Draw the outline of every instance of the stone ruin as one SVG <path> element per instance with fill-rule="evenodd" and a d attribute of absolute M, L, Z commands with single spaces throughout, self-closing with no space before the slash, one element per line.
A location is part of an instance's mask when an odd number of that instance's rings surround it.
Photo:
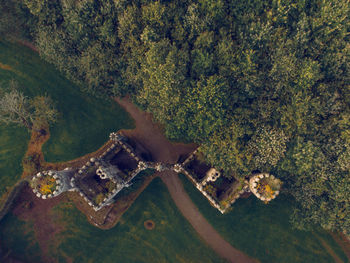
<path fill-rule="evenodd" d="M 68 191 L 75 191 L 96 211 L 109 204 L 113 203 L 113 198 L 123 189 L 129 186 L 133 178 L 142 171 L 152 166 L 152 164 L 142 161 L 140 157 L 134 152 L 132 147 L 127 143 L 125 137 L 124 137 L 118 133 L 110 133 L 110 139 L 113 143 L 99 156 L 90 158 L 83 166 L 77 169 L 67 168 L 61 171 L 54 171 L 52 170 L 40 172 L 33 176 L 31 182 L 32 189 L 36 196 L 43 199 L 51 198 L 57 196 L 62 193 Z M 102 180 L 113 182 L 114 188 L 109 191 L 104 197 L 101 203 L 97 204 L 92 198 L 88 196 L 86 189 L 90 190 L 88 185 L 83 185 L 85 184 L 79 181 L 90 173 L 93 176 L 98 176 Z M 122 148 L 130 157 L 132 159 L 136 161 L 137 165 L 135 169 L 126 174 L 119 169 L 118 166 L 112 164 L 106 160 L 106 156 L 113 155 L 113 151 L 118 147 Z M 48 193 L 43 193 L 43 189 L 47 192 Z"/>
<path fill-rule="evenodd" d="M 40 172 L 32 177 L 31 185 L 33 190 L 37 197 L 44 199 L 55 197 L 66 191 L 77 191 L 82 198 L 96 211 L 114 202 L 114 197 L 123 189 L 130 186 L 132 179 L 145 169 L 152 168 L 159 172 L 166 170 L 171 170 L 177 173 L 184 173 L 202 194 L 207 198 L 211 205 L 218 209 L 221 213 L 225 213 L 236 200 L 243 194 L 247 192 L 252 192 L 256 197 L 265 202 L 269 202 L 279 194 L 279 188 L 282 182 L 273 176 L 266 173 L 257 174 L 242 182 L 239 189 L 231 192 L 228 200 L 226 200 L 225 205 L 221 204 L 205 191 L 205 186 L 210 182 L 214 182 L 223 174 L 213 167 L 208 167 L 204 177 L 199 181 L 192 175 L 190 171 L 186 168 L 188 164 L 196 158 L 198 148 L 188 156 L 185 161 L 171 165 L 158 162 L 146 162 L 134 152 L 133 148 L 126 142 L 126 138 L 119 133 L 112 132 L 109 137 L 112 143 L 100 156 L 93 157 L 78 169 L 67 168 L 61 171 L 54 171 L 52 170 Z M 89 175 L 89 172 L 91 177 L 96 175 L 100 180 L 108 180 L 113 183 L 113 189 L 109 189 L 100 203 L 96 203 L 93 197 L 87 193 L 93 191 L 81 181 L 84 177 Z M 127 174 L 121 170 L 118 166 L 109 162 L 107 157 L 115 154 L 115 157 L 121 149 L 125 151 L 130 158 L 137 164 Z M 40 182 L 44 176 L 51 184 L 52 192 L 48 193 L 43 193 Z M 273 190 L 265 186 L 269 191 L 267 197 L 258 186 L 264 181 L 268 180 L 274 185 Z"/>
<path fill-rule="evenodd" d="M 58 171 L 51 170 L 39 172 L 34 176 L 32 178 L 30 184 L 35 195 L 39 198 L 45 199 L 55 197 L 66 191 L 71 191 L 75 189 L 70 183 L 70 178 L 74 175 L 74 171 L 68 168 L 64 169 L 66 170 Z"/>
<path fill-rule="evenodd" d="M 74 184 L 80 196 L 83 197 L 86 202 L 96 211 L 100 210 L 103 207 L 113 202 L 113 198 L 125 187 L 129 187 L 129 181 L 126 181 L 120 176 L 122 172 L 117 167 L 110 164 L 101 158 L 91 158 L 89 162 L 87 162 L 84 166 L 79 169 L 77 174 L 73 177 L 71 183 Z M 97 204 L 93 199 L 94 198 L 89 197 L 86 190 L 85 191 L 80 187 L 82 186 L 80 182 L 78 184 L 79 179 L 89 174 L 89 169 L 93 176 L 95 174 L 102 180 L 113 182 L 114 188 L 107 193 L 104 197 L 101 203 Z M 88 186 L 84 188 L 89 188 Z"/>
<path fill-rule="evenodd" d="M 207 172 L 205 177 L 204 178 L 201 183 L 203 185 L 201 186 L 205 186 L 208 182 L 215 182 L 221 175 L 221 173 L 214 168 L 212 168 L 214 167 L 210 168 L 208 172 Z"/>
<path fill-rule="evenodd" d="M 179 173 L 180 172 L 185 174 L 196 187 L 208 200 L 212 206 L 219 210 L 222 214 L 226 212 L 235 201 L 241 197 L 245 193 L 251 192 L 259 199 L 265 202 L 268 202 L 275 198 L 279 193 L 279 188 L 282 183 L 280 180 L 271 175 L 264 173 L 252 176 L 239 184 L 240 186 L 235 192 L 234 190 L 232 195 L 226 200 L 225 204 L 220 203 L 216 200 L 204 189 L 206 185 L 210 182 L 215 182 L 222 174 L 217 170 L 213 167 L 210 167 L 203 178 L 199 181 L 192 175 L 193 171 L 191 171 L 186 168 L 196 157 L 198 150 L 198 148 L 190 154 L 182 164 L 178 164 L 174 165 L 174 170 Z M 268 180 L 273 181 L 276 189 L 271 192 L 270 196 L 265 196 L 260 193 L 257 188 L 258 182 L 264 178 L 268 178 Z"/>
<path fill-rule="evenodd" d="M 270 200 L 275 199 L 279 192 L 282 182 L 278 179 L 274 177 L 274 176 L 267 173 L 262 173 L 254 175 L 250 178 L 249 182 L 249 186 L 250 190 L 256 197 L 262 201 L 267 202 L 272 201 Z M 270 190 L 265 189 L 268 188 L 265 186 L 268 186 Z M 265 187 L 264 189 L 259 189 L 262 188 Z"/>

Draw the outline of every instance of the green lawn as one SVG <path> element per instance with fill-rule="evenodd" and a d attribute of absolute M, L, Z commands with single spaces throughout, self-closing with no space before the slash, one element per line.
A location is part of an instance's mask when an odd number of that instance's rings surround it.
<path fill-rule="evenodd" d="M 100 230 L 89 224 L 83 214 L 69 204 L 62 204 L 54 211 L 62 217 L 62 222 L 67 225 L 64 232 L 56 238 L 62 242 L 57 251 L 52 251 L 52 255 L 65 262 L 65 257 L 69 256 L 76 262 L 183 262 L 223 262 L 199 238 L 187 221 L 181 215 L 173 203 L 164 185 L 157 178 L 137 200 L 123 218 L 123 222 L 112 229 L 107 231 Z M 95 150 L 107 140 L 110 132 L 124 128 L 132 128 L 133 124 L 128 115 L 114 102 L 93 98 L 79 91 L 78 87 L 67 80 L 49 64 L 40 59 L 36 53 L 25 47 L 6 42 L 0 42 L 0 63 L 7 68 L 0 68 L 0 81 L 5 86 L 9 80 L 14 79 L 18 81 L 25 94 L 31 97 L 36 95 L 47 94 L 52 97 L 62 115 L 61 119 L 51 130 L 51 138 L 44 146 L 44 153 L 47 160 L 52 162 L 70 160 Z M 12 127 L 1 125 L 0 130 L 0 170 L 2 182 L 0 188 L 0 193 L 8 186 L 13 185 L 21 174 L 21 160 L 25 152 L 29 138 L 29 134 L 24 128 Z M 8 249 L 20 259 L 29 262 L 38 262 L 39 251 L 32 232 L 27 232 L 31 225 L 17 219 L 9 213 L 0 223 L 0 246 Z M 151 231 L 144 229 L 143 222 L 148 219 L 152 219 L 156 224 L 155 229 Z"/>
<path fill-rule="evenodd" d="M 69 203 L 61 204 L 53 209 L 55 215 L 59 222 L 65 226 L 64 232 L 56 236 L 56 240 L 61 242 L 58 249 L 52 249 L 52 256 L 60 260 L 58 262 L 66 262 L 65 257 L 72 258 L 77 263 L 85 262 L 102 263 L 114 263 L 118 262 L 125 263 L 156 263 L 160 262 L 169 263 L 196 263 L 225 263 L 212 250 L 203 243 L 190 225 L 180 213 L 173 202 L 165 186 L 159 178 L 155 178 L 148 187 L 138 198 L 129 210 L 124 214 L 122 221 L 113 228 L 109 230 L 101 230 L 89 224 L 83 214 L 81 213 Z M 155 222 L 155 228 L 152 230 L 146 230 L 144 226 L 144 221 L 151 219 Z"/>
<path fill-rule="evenodd" d="M 62 161 L 66 161 L 80 156 L 98 149 L 108 138 L 109 133 L 124 128 L 133 128 L 133 123 L 127 113 L 111 100 L 98 99 L 81 92 L 79 88 L 63 76 L 51 65 L 42 60 L 36 53 L 25 47 L 6 42 L 0 42 L 0 63 L 11 66 L 12 70 L 8 70 L 0 69 L 0 75 L 1 81 L 5 83 L 11 79 L 16 79 L 24 89 L 25 94 L 31 97 L 37 95 L 49 94 L 56 103 L 58 109 L 62 115 L 59 121 L 51 129 L 51 138 L 44 146 L 43 150 L 47 161 L 53 162 Z"/>
<path fill-rule="evenodd" d="M 60 262 L 66 263 L 68 257 L 77 263 L 85 262 L 98 263 L 160 263 L 224 263 L 198 236 L 190 225 L 180 213 L 173 202 L 165 186 L 157 177 L 138 198 L 132 206 L 124 215 L 121 222 L 109 230 L 101 230 L 88 223 L 85 216 L 70 203 L 62 203 L 52 210 L 57 222 L 63 226 L 64 230 L 56 236 L 54 242 L 58 244 L 58 249 L 51 245 L 51 256 Z M 19 220 L 9 213 L 0 224 L 0 247 L 5 246 L 6 251 L 11 251 L 11 255 L 26 262 L 33 262 L 40 263 L 40 251 L 31 229 L 31 223 Z M 155 222 L 155 228 L 151 230 L 144 229 L 144 221 L 151 219 Z"/>
<path fill-rule="evenodd" d="M 218 232 L 235 247 L 243 251 L 249 255 L 258 259 L 263 263 L 330 263 L 334 261 L 320 242 L 319 237 L 323 238 L 334 251 L 344 262 L 348 262 L 346 256 L 341 249 L 327 232 L 319 229 L 313 232 L 309 232 L 294 230 L 289 223 L 289 217 L 293 203 L 287 196 L 281 195 L 270 203 L 266 205 L 253 196 L 246 199 L 240 199 L 234 204 L 231 212 L 223 215 L 209 204 L 207 200 L 202 195 L 191 183 L 184 175 L 180 175 L 186 191 L 202 213 Z"/>
<path fill-rule="evenodd" d="M 17 217 L 10 213 L 1 221 L 0 228 L 0 246 L 3 251 L 7 254 L 7 252 L 10 256 L 22 261 L 23 262 L 40 262 L 40 250 L 38 244 L 35 239 L 31 224 L 18 219 Z M 3 262 L 1 256 L 0 258 L 0 262 Z"/>
<path fill-rule="evenodd" d="M 29 135 L 27 131 L 23 128 L 19 128 L 11 126 L 0 125 L 0 176 L 1 180 L 0 187 L 0 197 L 5 193 L 7 187 L 14 185 L 20 177 L 22 170 L 21 161 L 26 151 L 28 140 L 29 142 Z"/>
<path fill-rule="evenodd" d="M 221 262 L 214 253 L 202 242 L 189 224 L 177 210 L 160 179 L 156 179 L 142 194 L 123 217 L 122 222 L 112 229 L 107 231 L 99 230 L 88 223 L 84 216 L 69 204 L 61 204 L 54 212 L 61 216 L 61 220 L 66 226 L 65 231 L 56 238 L 62 242 L 57 251 L 52 251 L 52 255 L 65 263 L 65 256 L 71 257 L 76 262 L 168 262 Z M 29 96 L 48 94 L 57 102 L 57 107 L 62 114 L 62 118 L 51 130 L 51 139 L 43 146 L 46 159 L 51 162 L 70 160 L 95 150 L 107 140 L 109 132 L 123 128 L 131 128 L 133 124 L 127 114 L 115 103 L 90 97 L 79 91 L 79 88 L 66 79 L 49 64 L 40 59 L 36 53 L 25 47 L 5 42 L 0 42 L 0 63 L 11 66 L 11 70 L 0 69 L 0 81 L 5 84 L 11 79 L 15 79 L 26 89 L 22 90 Z M 183 177 L 186 189 L 201 211 L 212 224 L 231 244 L 264 263 L 271 262 L 281 263 L 286 262 L 329 263 L 334 261 L 318 239 L 322 237 L 343 261 L 347 262 L 345 255 L 326 232 L 319 230 L 312 233 L 293 230 L 288 222 L 292 201 L 282 195 L 270 204 L 265 205 L 253 197 L 236 202 L 232 212 L 222 215 L 208 204 L 207 200 Z M 6 187 L 14 184 L 21 174 L 21 162 L 30 135 L 22 128 L 0 125 L 0 195 L 4 192 Z M 0 242 L 21 258 L 31 262 L 38 262 L 38 246 L 33 240 L 33 233 L 29 231 L 30 225 L 19 220 L 10 214 L 0 223 Z M 151 218 L 156 224 L 155 230 L 150 231 L 145 229 L 142 222 Z"/>
<path fill-rule="evenodd" d="M 133 124 L 127 113 L 120 108 L 115 102 L 93 98 L 81 92 L 78 87 L 66 79 L 51 65 L 42 60 L 37 54 L 28 48 L 8 42 L 0 42 L 0 65 L 6 65 L 10 67 L 5 69 L 0 66 L 0 82 L 4 88 L 10 79 L 14 79 L 18 81 L 25 94 L 31 97 L 37 95 L 49 94 L 57 104 L 57 108 L 61 113 L 61 118 L 51 129 L 51 138 L 44 146 L 43 150 L 47 161 L 53 162 L 69 160 L 93 151 L 99 148 L 108 138 L 109 133 L 123 128 L 132 128 Z M 0 189 L 0 196 L 5 192 L 6 188 L 14 184 L 20 177 L 22 170 L 21 161 L 25 153 L 30 134 L 23 128 L 0 124 L 0 176 L 1 180 Z"/>

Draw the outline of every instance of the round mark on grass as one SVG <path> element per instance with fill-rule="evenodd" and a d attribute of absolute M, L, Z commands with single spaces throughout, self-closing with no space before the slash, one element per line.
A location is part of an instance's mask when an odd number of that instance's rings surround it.
<path fill-rule="evenodd" d="M 153 230 L 155 228 L 155 224 L 154 221 L 150 220 L 146 220 L 144 223 L 144 227 L 148 230 Z"/>

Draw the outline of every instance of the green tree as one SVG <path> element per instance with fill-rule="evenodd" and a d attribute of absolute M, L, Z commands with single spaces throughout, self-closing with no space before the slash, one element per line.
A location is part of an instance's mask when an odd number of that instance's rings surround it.
<path fill-rule="evenodd" d="M 289 138 L 285 135 L 283 131 L 278 129 L 265 126 L 259 128 L 252 138 L 248 143 L 247 152 L 252 158 L 251 170 L 263 170 L 270 169 L 276 165 L 280 159 L 284 157 L 284 156 Z"/>
<path fill-rule="evenodd" d="M 192 112 L 191 127 L 188 127 L 188 133 L 191 138 L 198 142 L 203 142 L 210 138 L 212 134 L 228 124 L 230 120 L 228 110 L 229 102 L 227 99 L 229 95 L 229 88 L 225 80 L 216 75 L 206 78 L 202 77 L 191 89 L 187 96 L 188 96 L 188 110 Z"/>
<path fill-rule="evenodd" d="M 245 0 L 155 1 L 74 1 L 70 0 L 54 1 L 24 0 L 34 19 L 38 21 L 35 38 L 42 57 L 54 64 L 70 78 L 95 95 L 121 95 L 130 94 L 143 109 L 153 113 L 155 119 L 162 124 L 168 137 L 201 143 L 201 150 L 209 163 L 239 178 L 247 177 L 255 168 L 274 173 L 286 182 L 284 187 L 299 201 L 293 222 L 300 227 L 315 224 L 328 228 L 343 230 L 348 229 L 348 172 L 350 136 L 349 114 L 350 96 L 350 70 L 349 21 L 348 12 L 350 5 L 348 0 L 276 1 Z M 13 16 L 0 18 L 6 21 L 12 21 Z"/>
<path fill-rule="evenodd" d="M 179 116 L 178 110 L 184 97 L 183 92 L 186 82 L 185 76 L 186 72 L 186 63 L 188 59 L 185 52 L 179 50 L 174 46 L 170 45 L 168 39 L 157 43 L 152 43 L 150 48 L 146 53 L 144 61 L 141 66 L 142 70 L 142 77 L 143 87 L 137 98 L 138 102 L 150 111 L 154 113 L 155 118 L 162 123 L 167 123 L 167 132 L 172 138 L 172 130 L 176 127 Z M 173 121 L 174 126 L 170 125 Z"/>
<path fill-rule="evenodd" d="M 31 14 L 22 1 L 16 0 L 0 0 L 0 33 L 1 37 L 7 37 L 23 38 L 28 40 L 32 40 L 32 34 L 35 29 L 36 21 L 35 17 Z"/>
<path fill-rule="evenodd" d="M 226 171 L 225 175 L 229 177 L 233 176 L 233 175 L 239 178 L 242 178 L 249 173 L 249 168 L 247 165 L 247 158 L 250 158 L 244 154 L 244 144 L 243 137 L 245 133 L 244 128 L 237 123 L 232 123 L 230 127 L 221 129 L 217 131 L 212 135 L 208 141 L 203 142 L 200 149 L 204 154 L 207 161 L 217 168 Z"/>

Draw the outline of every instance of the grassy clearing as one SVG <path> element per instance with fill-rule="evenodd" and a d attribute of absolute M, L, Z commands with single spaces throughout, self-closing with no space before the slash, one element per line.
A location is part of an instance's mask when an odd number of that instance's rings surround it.
<path fill-rule="evenodd" d="M 57 238 L 62 242 L 57 252 L 51 252 L 64 263 L 67 256 L 78 262 L 193 262 L 220 262 L 216 255 L 200 241 L 193 229 L 179 213 L 162 183 L 157 178 L 140 196 L 116 227 L 106 231 L 100 230 L 90 225 L 82 214 L 69 205 L 65 204 L 56 209 L 56 213 L 61 215 L 67 229 Z M 11 79 L 15 79 L 25 88 L 24 92 L 29 96 L 48 94 L 57 102 L 57 106 L 63 117 L 51 130 L 51 139 L 44 145 L 44 152 L 47 160 L 52 162 L 69 160 L 96 150 L 107 138 L 109 132 L 123 128 L 131 128 L 132 122 L 123 110 L 112 102 L 92 98 L 80 92 L 76 86 L 67 80 L 50 65 L 41 60 L 37 54 L 25 47 L 8 43 L 0 42 L 0 79 L 5 83 Z M 334 261 L 318 239 L 323 239 L 344 262 L 348 262 L 343 252 L 326 232 L 319 230 L 312 233 L 293 230 L 288 223 L 291 201 L 282 196 L 266 206 L 254 198 L 238 201 L 234 206 L 234 210 L 229 214 L 222 216 L 212 207 L 188 181 L 184 179 L 185 187 L 201 211 L 219 232 L 236 247 L 250 255 L 258 258 L 263 262 L 288 262 L 327 263 Z M 22 169 L 20 164 L 30 136 L 23 128 L 1 126 L 0 128 L 0 174 L 2 182 L 0 186 L 0 195 L 4 192 L 6 187 L 14 184 L 19 177 Z M 21 259 L 38 262 L 38 246 L 33 240 L 32 232 L 27 232 L 30 226 L 9 214 L 0 224 L 0 241 Z M 154 230 L 145 230 L 143 223 L 150 218 L 156 224 Z"/>
<path fill-rule="evenodd" d="M 0 67 L 0 79 L 5 83 L 11 79 L 16 79 L 25 90 L 22 90 L 30 97 L 38 95 L 46 94 L 50 95 L 57 104 L 58 109 L 62 115 L 59 121 L 51 129 L 51 136 L 48 142 L 44 145 L 43 150 L 46 160 L 50 162 L 66 161 L 96 150 L 107 140 L 110 132 L 125 128 L 133 128 L 132 121 L 127 114 L 115 102 L 95 98 L 81 92 L 78 87 L 66 79 L 51 65 L 40 59 L 39 55 L 28 48 L 8 42 L 0 42 L 0 63 L 8 68 Z"/>
<path fill-rule="evenodd" d="M 325 231 L 318 229 L 313 232 L 309 232 L 294 230 L 289 223 L 289 218 L 293 202 L 287 197 L 282 195 L 267 205 L 264 204 L 253 196 L 247 199 L 239 199 L 233 206 L 233 210 L 227 214 L 221 215 L 215 208 L 211 207 L 207 200 L 202 196 L 185 176 L 181 175 L 185 190 L 190 196 L 201 212 L 220 234 L 235 247 L 243 251 L 249 255 L 258 259 L 263 263 L 269 263 L 273 262 L 280 263 L 330 263 L 335 261 L 322 245 L 319 239 L 321 237 L 344 262 L 348 262 L 346 256 L 330 235 Z"/>
<path fill-rule="evenodd" d="M 1 249 L 5 250 L 4 253 L 9 255 L 9 256 L 24 262 L 40 262 L 40 250 L 38 244 L 35 240 L 34 234 L 31 224 L 20 220 L 17 217 L 10 213 L 1 221 L 0 228 L 0 243 Z M 1 256 L 0 260 L 1 262 Z"/>
<path fill-rule="evenodd" d="M 8 187 L 13 185 L 19 180 L 22 170 L 21 161 L 26 151 L 28 141 L 30 137 L 28 132 L 23 128 L 19 128 L 11 126 L 6 126 L 1 124 L 0 127 L 0 176 L 1 180 L 0 187 L 0 197 L 4 194 L 7 188 Z"/>
<path fill-rule="evenodd" d="M 157 179 L 141 195 L 136 202 L 124 216 L 122 222 L 110 230 L 106 231 L 98 229 L 88 223 L 85 217 L 75 208 L 68 204 L 62 204 L 54 211 L 62 217 L 62 224 L 66 225 L 65 231 L 56 238 L 62 242 L 58 250 L 53 250 L 52 255 L 58 258 L 60 262 L 66 262 L 67 257 L 72 258 L 74 262 L 185 262 L 221 262 L 217 255 L 201 242 L 192 228 L 181 215 L 173 203 L 163 184 Z M 126 113 L 113 102 L 92 98 L 80 92 L 76 86 L 67 80 L 50 65 L 41 60 L 37 54 L 25 47 L 5 42 L 0 42 L 0 63 L 4 66 L 0 68 L 0 78 L 4 84 L 14 78 L 25 88 L 23 92 L 30 97 L 42 94 L 49 94 L 57 104 L 57 108 L 62 114 L 62 118 L 51 130 L 51 138 L 44 146 L 44 153 L 47 161 L 53 162 L 69 160 L 80 156 L 97 149 L 108 137 L 109 132 L 125 128 L 132 128 L 132 122 Z M 0 133 L 1 159 L 2 187 L 15 183 L 21 172 L 21 159 L 24 155 L 30 134 L 23 129 L 0 126 Z M 38 256 L 37 245 L 33 242 L 32 233 L 26 234 L 25 229 L 30 228 L 30 223 L 24 223 L 9 214 L 0 224 L 0 240 L 13 254 L 30 262 L 39 262 Z M 154 230 L 146 230 L 143 224 L 147 219 L 152 219 L 156 225 Z"/>
<path fill-rule="evenodd" d="M 163 184 L 157 179 L 141 195 L 116 227 L 106 231 L 98 229 L 88 223 L 84 215 L 69 204 L 62 204 L 54 212 L 62 216 L 62 224 L 66 225 L 65 231 L 57 237 L 57 242 L 61 241 L 59 249 L 52 251 L 52 255 L 62 262 L 66 262 L 68 256 L 75 262 L 186 262 L 222 262 L 215 253 L 203 244 L 189 224 L 182 216 L 173 203 Z M 40 59 L 36 53 L 25 47 L 6 42 L 0 42 L 0 74 L 1 82 L 5 84 L 12 79 L 17 80 L 21 86 L 26 88 L 22 91 L 30 97 L 42 94 L 49 94 L 57 104 L 57 108 L 62 114 L 60 121 L 51 130 L 51 138 L 44 146 L 43 150 L 47 161 L 53 162 L 70 160 L 95 150 L 108 138 L 109 132 L 125 128 L 132 128 L 132 121 L 124 111 L 113 102 L 92 98 L 80 92 L 76 86 L 67 80 L 50 65 Z M 21 172 L 21 159 L 24 155 L 29 138 L 29 134 L 25 129 L 0 126 L 1 165 L 0 169 L 2 182 L 1 187 L 15 183 Z M 5 246 L 20 259 L 31 262 L 39 262 L 37 244 L 33 241 L 32 232 L 25 232 L 32 226 L 17 219 L 12 215 L 8 215 L 0 224 L 1 247 Z M 146 230 L 143 222 L 149 219 L 153 220 L 156 225 L 154 230 Z"/>
<path fill-rule="evenodd" d="M 115 102 L 91 98 L 85 94 L 79 91 L 79 88 L 66 79 L 51 65 L 42 60 L 35 52 L 26 47 L 7 42 L 0 42 L 0 82 L 4 87 L 9 80 L 14 79 L 18 81 L 25 94 L 31 97 L 36 95 L 49 94 L 57 104 L 57 107 L 62 115 L 59 121 L 55 126 L 51 128 L 51 138 L 44 146 L 44 152 L 46 160 L 51 162 L 64 161 L 72 159 L 93 151 L 99 148 L 107 139 L 110 132 L 124 128 L 132 128 L 132 121 L 127 114 Z M 6 187 L 13 185 L 20 177 L 22 171 L 21 160 L 25 153 L 30 135 L 24 128 L 22 128 L 0 124 L 0 176 L 1 180 L 0 189 L 0 197 L 6 191 Z"/>
<path fill-rule="evenodd" d="M 172 201 L 165 186 L 157 177 L 138 198 L 132 206 L 124 215 L 120 223 L 110 230 L 101 230 L 87 223 L 85 217 L 69 204 L 63 204 L 55 208 L 54 213 L 61 218 L 61 224 L 65 225 L 65 231 L 58 236 L 56 240 L 61 241 L 58 249 L 52 252 L 53 256 L 60 259 L 60 262 L 65 262 L 65 255 L 71 258 L 76 262 L 84 262 L 105 263 L 124 262 L 128 263 L 135 262 L 139 263 L 144 262 L 154 263 L 161 262 L 172 263 L 187 262 L 224 262 L 216 256 L 214 252 L 202 243 L 193 229 L 180 213 Z M 147 220 L 151 220 L 155 222 L 155 228 L 152 230 L 146 230 L 143 223 Z"/>

